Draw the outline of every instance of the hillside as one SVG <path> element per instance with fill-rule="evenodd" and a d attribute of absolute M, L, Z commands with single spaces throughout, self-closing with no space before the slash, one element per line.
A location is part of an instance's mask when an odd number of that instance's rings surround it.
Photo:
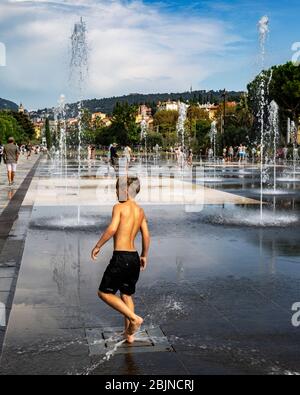
<path fill-rule="evenodd" d="M 168 93 L 146 94 L 132 94 L 124 96 L 107 98 L 86 100 L 83 102 L 84 107 L 92 112 L 102 112 L 108 114 L 112 114 L 114 108 L 117 102 L 122 103 L 126 102 L 131 105 L 149 104 L 154 109 L 159 101 L 163 102 L 164 101 L 171 100 L 196 101 L 201 103 L 205 103 L 209 102 L 214 103 L 219 103 L 222 99 L 223 91 L 200 91 L 177 93 Z M 76 116 L 78 112 L 78 103 L 68 104 L 67 116 L 70 117 Z M 227 93 L 227 100 L 232 101 L 239 101 L 243 93 L 244 92 L 238 92 L 232 91 Z M 46 113 L 51 114 L 54 110 L 46 109 L 38 110 L 37 114 L 41 114 Z"/>
<path fill-rule="evenodd" d="M 0 98 L 0 110 L 8 109 L 9 110 L 18 110 L 18 105 L 15 103 L 11 102 L 11 101 Z"/>

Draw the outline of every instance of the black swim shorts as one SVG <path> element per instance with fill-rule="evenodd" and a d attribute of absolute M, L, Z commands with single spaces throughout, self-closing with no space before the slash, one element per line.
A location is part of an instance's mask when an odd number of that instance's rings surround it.
<path fill-rule="evenodd" d="M 137 281 L 138 281 L 140 273 L 140 260 L 138 252 L 131 252 L 115 251 L 111 260 L 105 272 L 101 283 L 98 291 L 109 294 L 115 294 L 119 291 L 123 294 L 130 296 L 134 294 Z"/>

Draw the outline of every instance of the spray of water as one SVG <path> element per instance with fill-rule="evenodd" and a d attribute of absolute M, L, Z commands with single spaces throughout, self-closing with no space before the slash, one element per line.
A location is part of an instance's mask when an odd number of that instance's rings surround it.
<path fill-rule="evenodd" d="M 265 145 L 265 109 L 266 109 L 269 87 L 272 77 L 272 73 L 267 83 L 266 82 L 267 76 L 263 70 L 260 75 L 260 82 L 258 95 L 259 97 L 259 112 L 258 117 L 260 121 L 260 134 L 261 138 L 260 142 L 261 164 L 261 190 L 260 209 L 260 213 L 261 223 L 263 223 L 263 190 L 265 177 L 264 176 Z M 264 70 L 265 64 L 266 46 L 266 42 L 269 32 L 269 19 L 267 16 L 263 16 L 258 23 L 259 37 L 261 60 L 261 65 Z"/>
<path fill-rule="evenodd" d="M 215 163 L 216 161 L 216 145 L 217 131 L 218 133 L 217 126 L 217 121 L 214 121 L 211 123 L 210 136 L 211 145 L 213 149 L 213 157 Z"/>
<path fill-rule="evenodd" d="M 276 179 L 277 177 L 277 169 L 276 165 L 277 153 L 277 148 L 279 137 L 279 108 L 278 104 L 274 101 L 272 101 L 269 108 L 269 126 L 270 134 L 272 138 L 273 142 L 273 157 L 274 173 L 273 178 L 274 176 L 274 184 L 273 186 L 274 192 L 276 195 L 277 185 Z"/>
<path fill-rule="evenodd" d="M 258 27 L 259 32 L 260 50 L 262 65 L 262 66 L 264 69 L 266 50 L 266 43 L 269 32 L 269 18 L 268 16 L 264 16 L 259 20 Z"/>
<path fill-rule="evenodd" d="M 297 147 L 297 129 L 296 125 L 294 121 L 292 121 L 291 124 L 291 134 L 293 142 L 293 166 L 294 178 L 296 181 L 296 168 L 298 152 Z"/>
<path fill-rule="evenodd" d="M 148 148 L 147 146 L 148 128 L 147 123 L 145 119 L 143 119 L 141 123 L 141 141 L 144 141 L 145 145 L 145 155 L 146 167 L 147 165 L 147 152 Z"/>
<path fill-rule="evenodd" d="M 187 115 L 188 105 L 184 103 L 180 102 L 179 103 L 179 116 L 177 124 L 177 129 L 176 127 L 178 139 L 180 139 L 181 143 L 182 157 L 182 166 L 184 166 L 184 160 L 185 140 L 185 124 L 187 119 Z"/>
<path fill-rule="evenodd" d="M 75 23 L 73 33 L 71 37 L 72 51 L 71 55 L 70 70 L 70 81 L 73 87 L 78 93 L 79 98 L 78 111 L 79 116 L 78 117 L 78 197 L 80 193 L 81 165 L 82 136 L 83 128 L 82 122 L 83 110 L 83 97 L 84 89 L 88 76 L 88 53 L 87 32 L 86 25 L 82 17 L 79 22 Z M 80 221 L 80 206 L 78 206 L 78 224 Z"/>

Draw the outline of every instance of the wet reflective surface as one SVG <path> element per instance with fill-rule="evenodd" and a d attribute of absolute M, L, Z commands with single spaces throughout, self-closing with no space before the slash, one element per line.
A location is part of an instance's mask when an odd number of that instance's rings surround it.
<path fill-rule="evenodd" d="M 114 171 L 101 162 L 84 163 L 78 189 L 76 163 L 68 163 L 67 167 L 54 168 L 53 164 L 43 161 L 37 172 L 40 187 L 35 197 L 36 201 L 30 221 L 19 279 L 1 364 L 1 373 L 40 374 L 281 374 L 300 373 L 300 329 L 292 326 L 292 305 L 300 300 L 300 239 L 299 204 L 300 184 L 296 182 L 277 185 L 284 193 L 280 195 L 264 195 L 264 227 L 259 223 L 260 207 L 256 204 L 230 204 L 225 201 L 220 205 L 205 204 L 200 211 L 189 212 L 184 205 L 171 204 L 162 206 L 149 204 L 145 206 L 153 239 L 148 270 L 142 274 L 135 299 L 138 313 L 144 316 L 147 327 L 160 327 L 175 351 L 171 352 L 136 353 L 132 352 L 121 354 L 112 352 L 108 355 L 90 357 L 87 336 L 87 328 L 107 328 L 120 327 L 123 322 L 121 317 L 97 299 L 97 290 L 104 271 L 111 257 L 111 244 L 106 246 L 96 264 L 90 261 L 90 252 L 110 218 L 112 204 L 84 204 L 85 198 L 95 193 L 101 179 L 114 180 Z M 204 179 L 209 178 L 209 190 L 221 191 L 256 200 L 260 185 L 259 170 L 254 166 L 234 167 L 207 167 L 204 171 Z M 278 176 L 289 174 L 291 168 L 278 168 Z M 166 172 L 166 164 L 156 172 Z M 105 188 L 98 190 L 98 199 Z M 216 176 L 217 182 L 210 182 Z"/>

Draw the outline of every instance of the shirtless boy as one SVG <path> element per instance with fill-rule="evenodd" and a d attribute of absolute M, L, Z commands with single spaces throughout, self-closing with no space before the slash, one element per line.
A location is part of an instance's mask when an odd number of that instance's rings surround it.
<path fill-rule="evenodd" d="M 147 266 L 147 261 L 150 244 L 150 236 L 146 218 L 144 212 L 134 200 L 140 189 L 140 183 L 138 177 L 120 177 L 117 182 L 117 194 L 119 203 L 113 207 L 112 221 L 92 251 L 92 259 L 95 260 L 104 245 L 113 237 L 114 239 L 114 253 L 112 259 L 105 272 L 100 286 L 98 296 L 107 304 L 122 314 L 125 318 L 125 338 L 129 344 L 134 343 L 134 335 L 140 328 L 143 322 L 142 318 L 135 314 L 135 309 L 132 296 L 135 292 L 135 287 L 140 275 L 140 270 L 144 271 Z M 135 239 L 140 230 L 142 237 L 142 253 L 140 257 L 135 247 Z M 120 290 L 120 297 L 115 295 Z"/>

